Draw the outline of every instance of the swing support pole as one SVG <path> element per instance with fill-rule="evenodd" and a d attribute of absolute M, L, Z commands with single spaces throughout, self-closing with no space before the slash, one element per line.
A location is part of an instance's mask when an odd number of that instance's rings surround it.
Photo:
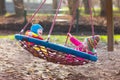
<path fill-rule="evenodd" d="M 107 34 L 108 38 L 107 36 L 108 44 L 108 51 L 114 51 L 114 32 L 113 19 L 113 11 L 112 4 L 112 0 L 106 0 L 106 11 L 107 25 Z"/>

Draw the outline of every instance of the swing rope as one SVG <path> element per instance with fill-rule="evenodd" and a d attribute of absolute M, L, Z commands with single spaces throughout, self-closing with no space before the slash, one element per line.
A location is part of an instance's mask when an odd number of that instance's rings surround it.
<path fill-rule="evenodd" d="M 36 14 L 37 14 L 46 1 L 47 0 L 42 1 L 44 2 L 41 1 L 40 5 L 38 7 L 35 12 L 34 12 L 32 16 L 27 23 L 20 32 L 20 34 L 22 34 L 30 23 L 31 23 Z"/>
<path fill-rule="evenodd" d="M 48 36 L 47 41 L 49 41 L 50 37 L 54 27 L 57 16 L 60 8 L 63 0 L 60 0 L 58 7 L 56 11 L 56 13 L 53 20 L 50 30 Z"/>
<path fill-rule="evenodd" d="M 90 19 L 92 31 L 92 36 L 94 40 L 95 33 L 94 26 L 93 16 L 92 9 L 92 5 L 91 0 L 88 0 L 88 4 L 90 12 Z M 96 47 L 97 46 L 93 47 L 96 48 Z M 95 46 L 95 43 L 94 44 Z M 96 56 L 97 56 L 97 55 L 96 54 Z"/>
<path fill-rule="evenodd" d="M 28 22 L 23 28 L 20 32 L 21 35 L 25 30 L 29 24 L 30 23 L 31 23 L 33 19 L 38 12 L 44 4 L 46 1 L 46 0 L 43 1 L 42 3 L 42 0 L 40 4 L 32 16 L 29 20 Z M 57 16 L 60 8 L 63 0 L 60 0 L 60 2 L 56 11 L 56 13 L 53 20 L 50 30 L 48 36 L 47 41 L 49 41 L 50 37 L 54 27 Z M 77 4 L 75 7 L 73 14 L 72 19 L 70 23 L 70 26 L 68 32 L 69 34 L 71 30 L 74 23 L 75 16 L 76 12 L 77 7 L 78 9 L 79 4 L 79 0 L 77 0 L 76 4 Z M 89 5 L 88 3 L 90 12 L 90 17 L 92 32 L 92 36 L 94 36 L 94 26 L 92 12 L 91 5 L 91 1 L 89 0 L 88 1 Z M 68 34 L 65 42 L 65 46 L 67 44 L 68 40 L 68 36 L 69 38 Z"/>
<path fill-rule="evenodd" d="M 90 19 L 92 31 L 92 36 L 94 37 L 95 34 L 94 29 L 93 16 L 91 5 L 91 0 L 88 0 L 88 4 L 90 12 Z M 70 21 L 70 26 L 68 32 L 69 33 L 70 33 L 72 26 L 73 25 L 76 12 L 76 8 L 77 9 L 79 5 L 78 1 L 80 0 L 78 0 L 76 4 L 77 4 L 74 10 L 73 16 L 71 22 Z M 66 42 L 65 40 L 65 46 L 67 44 L 69 36 L 67 34 Z"/>
<path fill-rule="evenodd" d="M 72 19 L 71 19 L 69 28 L 68 32 L 69 34 L 71 30 L 74 23 L 75 18 L 76 14 L 76 11 L 79 6 L 79 0 L 77 0 L 76 3 L 75 8 L 73 12 Z M 68 34 L 65 42 L 65 45 L 67 45 L 68 39 L 69 37 Z"/>
<path fill-rule="evenodd" d="M 95 33 L 94 28 L 93 16 L 92 9 L 92 5 L 91 0 L 88 0 L 88 2 L 90 13 L 90 19 L 92 31 L 92 35 L 94 38 Z"/>

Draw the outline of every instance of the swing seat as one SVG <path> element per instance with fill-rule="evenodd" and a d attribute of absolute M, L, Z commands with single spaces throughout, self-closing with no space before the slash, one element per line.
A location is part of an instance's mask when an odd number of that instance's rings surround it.
<path fill-rule="evenodd" d="M 15 37 L 18 41 L 19 40 L 20 43 L 22 47 L 28 51 L 33 55 L 36 57 L 38 57 L 48 61 L 51 62 L 67 65 L 81 65 L 86 64 L 92 61 L 94 62 L 97 61 L 97 56 L 90 54 L 89 54 L 85 52 L 78 51 L 74 49 L 64 46 L 56 44 L 43 40 L 42 40 L 24 35 L 22 35 L 25 30 L 29 24 L 30 23 L 31 23 L 33 19 L 43 5 L 46 1 L 47 0 L 43 0 L 42 2 L 41 0 L 41 3 L 34 13 L 32 17 L 30 18 L 28 22 L 23 28 L 20 32 L 22 34 L 16 34 Z M 60 7 L 63 0 L 60 0 L 58 7 L 56 11 L 56 13 L 53 19 L 53 23 L 52 23 L 48 36 L 49 34 L 49 37 L 47 38 L 49 38 L 51 34 L 56 20 L 58 12 L 59 12 Z M 75 15 L 73 15 L 70 26 L 69 31 L 69 33 L 72 26 L 74 21 Z M 75 11 L 76 10 L 78 5 L 77 3 L 76 7 Z"/>
<path fill-rule="evenodd" d="M 68 47 L 56 44 L 43 40 L 39 40 L 39 39 L 27 36 L 25 35 L 17 34 L 16 33 L 15 38 L 20 41 L 21 46 L 28 51 L 33 54 L 33 56 L 41 58 L 47 60 L 47 61 L 61 64 L 68 65 L 82 65 L 90 62 L 91 61 L 95 61 L 93 62 L 97 61 L 97 57 L 93 55 L 83 52 L 78 51 Z M 28 44 L 26 44 L 26 42 L 30 42 L 34 43 L 34 45 Z M 79 59 L 82 58 L 83 58 L 83 60 Z"/>

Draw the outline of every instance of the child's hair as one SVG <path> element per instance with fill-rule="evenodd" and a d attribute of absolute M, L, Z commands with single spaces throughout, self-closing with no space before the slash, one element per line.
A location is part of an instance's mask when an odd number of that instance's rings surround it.
<path fill-rule="evenodd" d="M 33 33 L 39 34 L 37 33 L 38 29 L 44 30 L 43 29 L 43 27 L 39 24 L 33 24 L 30 29 L 30 31 L 35 32 Z"/>

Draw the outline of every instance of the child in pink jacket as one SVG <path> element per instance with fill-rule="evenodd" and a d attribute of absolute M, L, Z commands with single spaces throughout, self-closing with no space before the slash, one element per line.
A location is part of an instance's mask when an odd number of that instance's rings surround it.
<path fill-rule="evenodd" d="M 92 54 L 92 55 L 96 54 L 96 47 L 100 39 L 100 36 L 99 35 L 91 36 L 87 38 L 84 38 L 86 39 L 82 42 L 77 39 L 74 37 L 69 33 L 68 34 L 69 38 L 70 37 L 71 44 L 72 43 L 77 47 L 75 49 L 83 52 L 87 52 L 88 54 Z"/>

